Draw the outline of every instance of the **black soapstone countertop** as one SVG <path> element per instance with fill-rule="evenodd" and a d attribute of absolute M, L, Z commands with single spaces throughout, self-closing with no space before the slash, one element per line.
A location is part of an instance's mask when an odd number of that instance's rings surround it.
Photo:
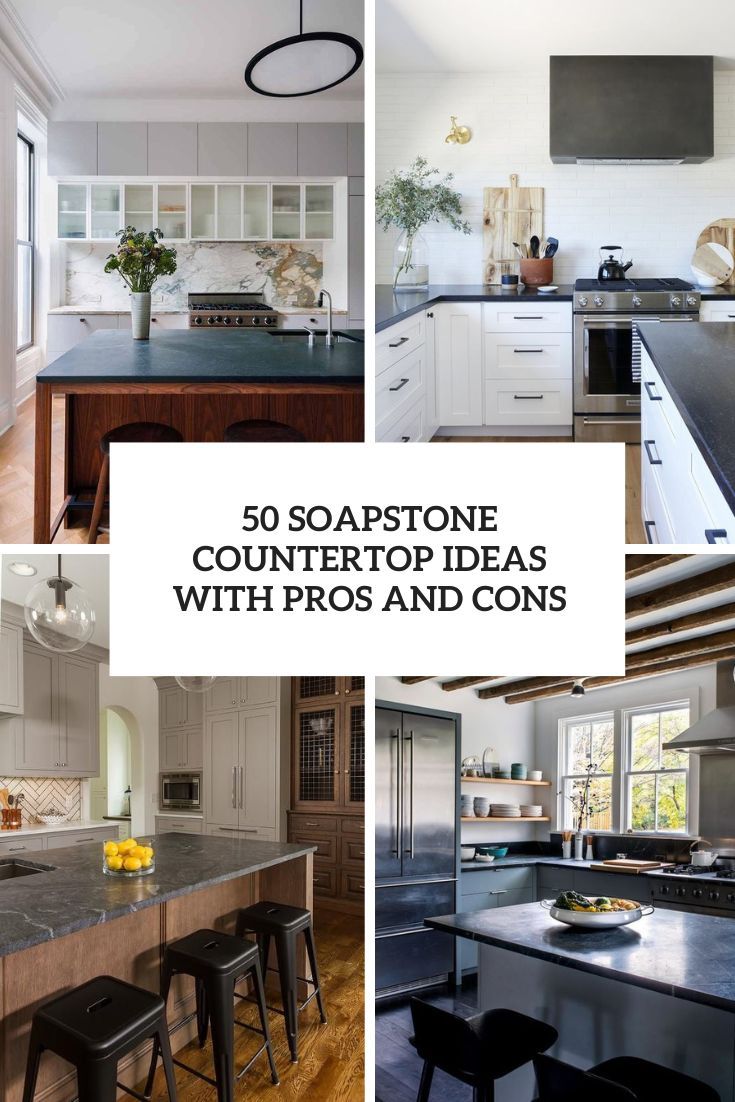
<path fill-rule="evenodd" d="M 567 926 L 556 921 L 536 903 L 425 919 L 427 926 L 489 945 L 652 990 L 735 1013 L 735 927 L 731 918 L 659 909 L 628 926 L 596 930 Z"/>
<path fill-rule="evenodd" d="M 526 302 L 561 301 L 571 302 L 574 288 L 572 284 L 559 285 L 556 292 L 540 293 L 533 287 L 505 287 L 492 285 L 438 285 L 430 285 L 426 291 L 407 291 L 395 292 L 392 285 L 377 285 L 375 323 L 376 333 L 412 315 L 440 302 L 473 301 L 484 302 L 509 300 L 520 303 Z"/>
<path fill-rule="evenodd" d="M 0 865 L 16 859 L 19 864 L 41 866 L 52 871 L 0 881 L 0 957 L 137 911 L 150 906 L 303 856 L 315 850 L 314 846 L 228 838 L 218 838 L 197 834 L 169 833 L 151 838 L 156 866 L 154 874 L 128 879 L 108 876 L 102 872 L 103 846 L 98 842 L 45 851 L 25 853 L 17 858 L 1 857 Z M 151 839 L 150 835 L 140 835 L 138 839 Z"/>
<path fill-rule="evenodd" d="M 362 384 L 364 374 L 364 347 L 362 331 L 342 330 L 361 339 L 360 343 L 344 342 L 327 348 L 321 336 L 313 348 L 296 338 L 279 339 L 265 331 L 232 331 L 222 328 L 175 330 L 158 333 L 148 341 L 133 340 L 129 331 L 100 330 L 93 333 L 41 371 L 37 377 L 42 382 L 185 382 L 226 383 L 230 382 Z"/>
<path fill-rule="evenodd" d="M 647 325 L 642 319 L 639 329 L 642 341 L 661 376 L 665 385 L 730 508 L 735 512 L 735 323 L 693 323 L 685 325 Z"/>

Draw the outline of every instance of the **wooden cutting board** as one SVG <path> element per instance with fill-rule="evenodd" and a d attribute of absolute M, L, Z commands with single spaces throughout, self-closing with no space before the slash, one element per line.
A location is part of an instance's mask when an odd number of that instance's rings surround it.
<path fill-rule="evenodd" d="M 5 809 L 9 808 L 8 798 L 9 794 L 9 788 L 0 788 L 0 808 Z"/>
<path fill-rule="evenodd" d="M 733 256 L 735 256 L 735 218 L 723 218 L 710 223 L 700 234 L 697 240 L 697 247 L 710 242 L 714 242 L 724 245 Z M 724 286 L 735 286 L 735 270 L 723 285 Z"/>
<path fill-rule="evenodd" d="M 512 242 L 527 243 L 533 234 L 543 240 L 543 216 L 544 188 L 518 187 L 518 175 L 510 175 L 510 186 L 503 188 L 488 187 L 484 189 L 483 218 L 483 283 L 494 285 L 500 284 L 502 274 L 518 273 L 518 256 Z"/>
<path fill-rule="evenodd" d="M 662 861 L 638 861 L 631 859 L 612 859 L 605 861 L 589 865 L 591 870 L 602 871 L 607 871 L 630 872 L 635 873 L 647 871 L 664 866 Z"/>

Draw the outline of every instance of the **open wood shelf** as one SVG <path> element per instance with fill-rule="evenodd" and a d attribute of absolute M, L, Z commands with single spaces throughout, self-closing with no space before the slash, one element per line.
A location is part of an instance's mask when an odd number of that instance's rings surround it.
<path fill-rule="evenodd" d="M 463 776 L 460 781 L 470 783 L 482 783 L 537 786 L 551 786 L 551 780 L 534 781 L 499 778 L 477 777 L 469 777 Z"/>
<path fill-rule="evenodd" d="M 519 822 L 546 822 L 550 821 L 550 816 L 529 817 L 523 816 L 500 816 L 496 817 L 490 816 L 474 816 L 466 817 L 462 816 L 460 821 L 478 823 L 489 822 L 504 822 L 508 823 Z"/>

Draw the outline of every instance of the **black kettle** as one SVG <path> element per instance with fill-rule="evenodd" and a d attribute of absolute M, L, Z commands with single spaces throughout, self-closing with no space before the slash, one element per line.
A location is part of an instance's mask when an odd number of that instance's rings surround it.
<path fill-rule="evenodd" d="M 600 265 L 598 269 L 598 281 L 611 281 L 622 280 L 625 278 L 625 274 L 632 265 L 633 261 L 629 261 L 624 265 L 622 261 L 623 253 L 623 247 L 619 246 L 611 246 L 607 245 L 600 248 Z M 620 257 L 614 257 L 616 252 L 620 253 Z M 609 255 L 604 256 L 605 252 Z"/>

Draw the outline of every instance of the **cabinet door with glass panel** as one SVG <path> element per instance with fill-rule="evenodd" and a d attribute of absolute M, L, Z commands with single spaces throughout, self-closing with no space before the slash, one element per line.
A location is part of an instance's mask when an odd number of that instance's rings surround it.
<path fill-rule="evenodd" d="M 342 772 L 343 782 L 343 804 L 347 807 L 363 807 L 365 799 L 365 706 L 364 699 L 348 698 L 344 706 L 344 746 L 343 755 L 344 767 Z"/>
<path fill-rule="evenodd" d="M 120 229 L 124 228 L 121 198 L 122 187 L 118 184 L 90 184 L 90 237 L 95 240 L 112 240 Z"/>
<path fill-rule="evenodd" d="M 331 703 L 336 699 L 358 694 L 364 694 L 365 682 L 364 677 L 332 677 L 311 676 L 293 678 L 293 696 L 295 704 L 306 703 L 315 703 L 323 700 Z"/>
<path fill-rule="evenodd" d="M 150 232 L 154 227 L 154 184 L 124 184 L 125 228 L 131 227 L 140 232 Z"/>
<path fill-rule="evenodd" d="M 341 747 L 342 705 L 322 703 L 312 707 L 298 706 L 294 714 L 293 779 L 293 808 L 304 810 L 334 810 L 342 804 L 342 772 Z"/>
<path fill-rule="evenodd" d="M 59 239 L 86 239 L 88 235 L 87 230 L 87 207 L 88 185 L 84 183 L 78 184 L 65 184 L 59 183 L 58 188 L 57 207 L 58 211 L 57 220 L 57 231 Z"/>
<path fill-rule="evenodd" d="M 317 184 L 279 183 L 272 185 L 272 236 L 274 240 L 315 240 L 332 239 L 334 235 L 334 187 L 330 184 Z"/>
<path fill-rule="evenodd" d="M 218 240 L 263 240 L 268 238 L 268 184 L 191 184 L 191 239 Z"/>
<path fill-rule="evenodd" d="M 157 210 L 156 227 L 161 229 L 165 239 L 178 240 L 187 238 L 187 184 L 157 184 Z"/>

